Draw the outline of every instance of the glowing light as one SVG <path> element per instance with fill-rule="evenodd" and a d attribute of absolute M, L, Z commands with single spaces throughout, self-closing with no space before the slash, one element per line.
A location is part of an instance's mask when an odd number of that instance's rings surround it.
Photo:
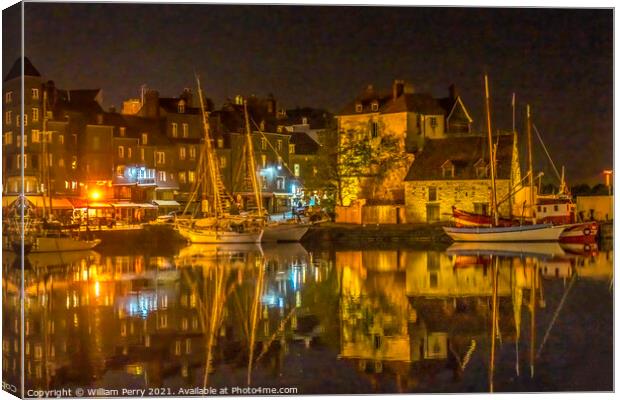
<path fill-rule="evenodd" d="M 98 297 L 100 296 L 100 284 L 98 280 L 97 282 L 96 280 L 94 289 L 95 291 L 95 296 Z"/>
<path fill-rule="evenodd" d="M 101 192 L 97 190 L 94 190 L 89 193 L 89 197 L 90 199 L 95 201 L 100 199 L 102 196 Z"/>

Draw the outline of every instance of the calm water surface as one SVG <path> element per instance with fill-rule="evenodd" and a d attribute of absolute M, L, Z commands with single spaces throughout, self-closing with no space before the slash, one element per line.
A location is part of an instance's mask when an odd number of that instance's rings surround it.
<path fill-rule="evenodd" d="M 159 254 L 156 249 L 138 253 L 116 249 L 94 252 L 29 256 L 26 272 L 25 368 L 27 389 L 90 388 L 94 389 L 159 388 L 161 394 L 179 395 L 179 389 L 239 387 L 295 388 L 298 394 L 331 393 L 613 390 L 613 251 L 562 249 L 558 245 L 480 246 L 454 246 L 442 251 L 404 248 L 388 250 L 315 250 L 296 244 L 228 248 L 203 245 L 186 246 L 173 254 Z M 3 254 L 3 367 L 5 380 L 19 382 L 19 270 L 12 254 Z"/>

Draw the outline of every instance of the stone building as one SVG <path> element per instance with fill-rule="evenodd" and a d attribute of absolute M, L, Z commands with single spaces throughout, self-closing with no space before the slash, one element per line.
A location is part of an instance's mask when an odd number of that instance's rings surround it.
<path fill-rule="evenodd" d="M 448 138 L 427 140 L 423 149 L 416 156 L 405 179 L 405 197 L 406 217 L 407 223 L 450 221 L 453 206 L 465 211 L 488 214 L 490 204 L 491 188 L 487 138 L 483 136 L 464 136 Z M 498 206 L 500 214 L 509 215 L 513 206 L 508 194 L 513 184 L 521 181 L 516 137 L 511 134 L 494 136 L 493 141 L 497 144 L 496 167 L 496 181 Z"/>
<path fill-rule="evenodd" d="M 454 85 L 450 86 L 449 96 L 445 98 L 435 98 L 427 93 L 416 93 L 413 86 L 397 79 L 393 84 L 391 93 L 379 93 L 371 84 L 359 95 L 336 115 L 338 129 L 341 138 L 340 147 L 345 148 L 348 140 L 369 141 L 374 148 L 378 150 L 382 138 L 391 137 L 397 140 L 398 150 L 406 159 L 405 165 L 393 169 L 380 183 L 379 189 L 369 191 L 367 187 L 372 180 L 373 172 L 369 170 L 361 176 L 349 176 L 344 178 L 343 197 L 343 205 L 347 206 L 354 200 L 364 198 L 368 200 L 402 204 L 404 200 L 404 178 L 415 153 L 423 148 L 426 140 L 471 134 L 471 126 L 472 120 Z"/>

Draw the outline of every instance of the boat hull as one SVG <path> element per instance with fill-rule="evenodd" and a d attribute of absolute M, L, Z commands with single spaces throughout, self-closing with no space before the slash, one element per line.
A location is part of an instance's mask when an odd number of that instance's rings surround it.
<path fill-rule="evenodd" d="M 282 223 L 280 224 L 269 224 L 264 227 L 264 231 L 262 239 L 263 242 L 272 242 L 276 241 L 285 242 L 299 242 L 309 229 L 310 225 L 306 224 L 288 223 Z"/>
<path fill-rule="evenodd" d="M 598 231 L 598 224 L 591 222 L 587 222 L 588 223 L 569 224 L 566 228 L 562 233 L 560 237 L 560 243 L 586 243 L 591 244 L 596 242 Z"/>
<path fill-rule="evenodd" d="M 191 243 L 216 244 L 245 243 L 260 243 L 263 235 L 263 229 L 244 232 L 227 231 L 207 228 L 197 228 L 199 229 L 178 225 L 178 233 Z"/>
<path fill-rule="evenodd" d="M 566 227 L 565 226 L 541 225 L 527 225 L 515 227 L 468 227 L 464 228 L 446 227 L 443 228 L 446 234 L 451 237 L 454 241 L 461 242 L 523 242 L 546 241 L 558 241 L 561 234 Z"/>
<path fill-rule="evenodd" d="M 40 237 L 39 237 L 34 239 L 30 242 L 24 245 L 25 253 L 36 253 L 59 252 L 66 252 L 90 250 L 94 248 L 101 243 L 101 239 L 83 240 L 71 238 Z M 29 247 L 28 251 L 25 250 Z"/>

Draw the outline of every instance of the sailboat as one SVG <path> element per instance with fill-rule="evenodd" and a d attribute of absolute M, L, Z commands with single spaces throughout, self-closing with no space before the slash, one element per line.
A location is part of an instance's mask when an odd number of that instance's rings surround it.
<path fill-rule="evenodd" d="M 289 220 L 270 221 L 266 217 L 263 211 L 259 184 L 257 176 L 258 172 L 254 158 L 254 154 L 250 128 L 250 122 L 247 107 L 247 101 L 244 101 L 244 112 L 246 131 L 246 150 L 249 162 L 249 169 L 248 173 L 251 179 L 253 192 L 255 194 L 259 218 L 264 220 L 263 232 L 262 242 L 298 242 L 306 233 L 312 224 L 293 219 Z"/>
<path fill-rule="evenodd" d="M 497 205 L 497 200 L 495 176 L 495 159 L 492 139 L 489 98 L 488 79 L 485 74 L 485 100 L 487 119 L 487 127 L 492 191 L 491 200 L 493 216 L 491 219 L 491 226 L 447 227 L 443 228 L 446 234 L 456 241 L 481 242 L 512 242 L 535 241 L 557 241 L 567 226 L 562 225 L 544 224 L 537 224 L 535 218 L 532 225 L 512 226 L 499 226 L 499 217 Z M 531 146 L 530 117 L 529 105 L 527 105 L 529 169 L 530 197 L 530 204 L 534 204 Z"/>
<path fill-rule="evenodd" d="M 197 196 L 198 187 L 202 187 L 201 213 L 203 214 L 201 218 L 177 219 L 175 225 L 179 234 L 192 243 L 210 243 L 214 244 L 235 243 L 260 243 L 263 233 L 261 220 L 248 216 L 241 216 L 231 215 L 224 210 L 225 194 L 221 191 L 225 191 L 217 163 L 215 159 L 216 155 L 212 145 L 208 116 L 205 107 L 199 78 L 196 76 L 201 109 L 204 132 L 204 143 L 198 165 L 198 174 L 199 179 L 190 198 L 188 207 Z M 212 200 L 210 204 L 208 196 L 209 183 Z"/>

